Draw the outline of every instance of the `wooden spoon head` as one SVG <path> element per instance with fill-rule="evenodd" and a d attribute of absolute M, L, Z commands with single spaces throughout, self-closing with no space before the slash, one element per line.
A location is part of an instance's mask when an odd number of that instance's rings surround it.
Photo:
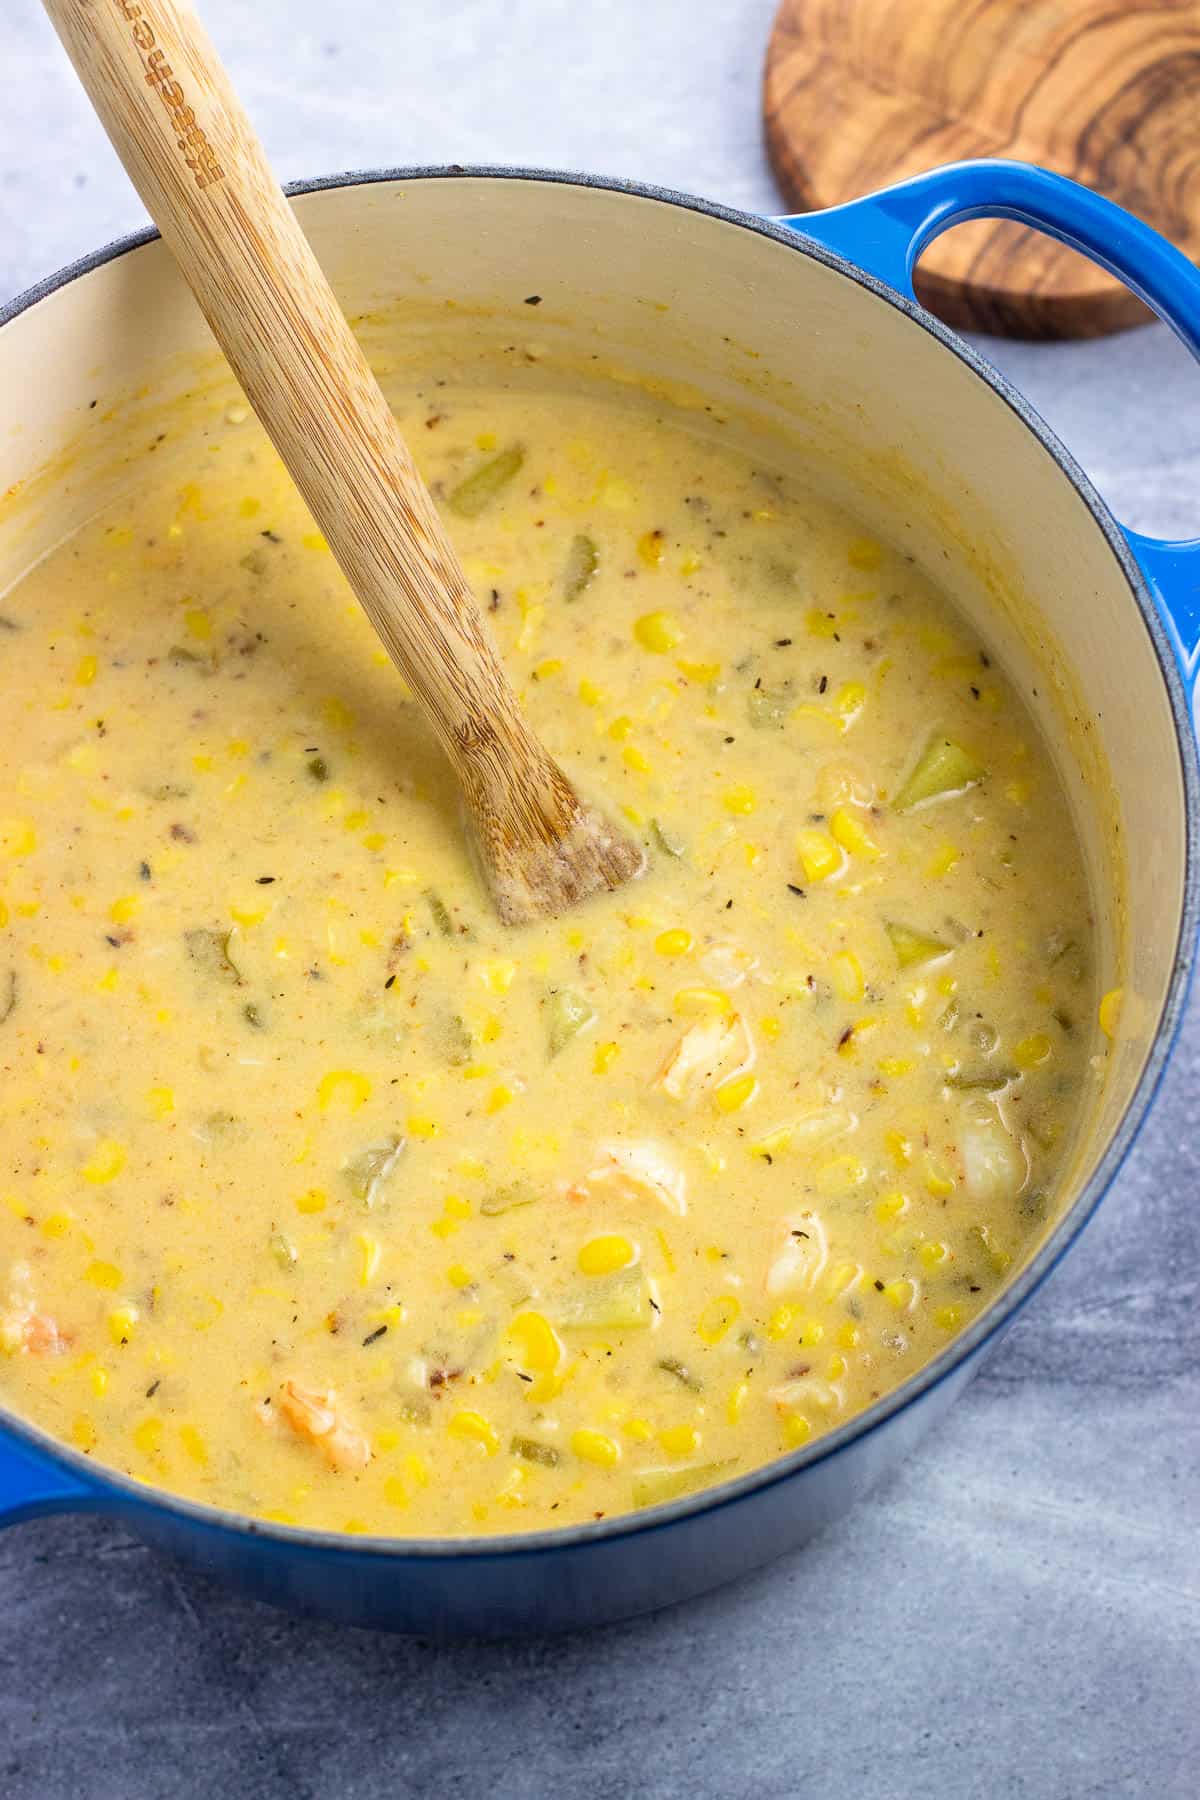
<path fill-rule="evenodd" d="M 533 752 L 532 762 L 499 766 L 493 761 L 468 763 L 460 772 L 483 872 L 501 920 L 516 926 L 558 914 L 595 894 L 611 891 L 640 876 L 646 865 L 645 852 L 598 810 L 585 803 L 553 760 L 531 736 L 525 750 Z M 520 771 L 519 785 L 511 778 L 514 767 Z"/>

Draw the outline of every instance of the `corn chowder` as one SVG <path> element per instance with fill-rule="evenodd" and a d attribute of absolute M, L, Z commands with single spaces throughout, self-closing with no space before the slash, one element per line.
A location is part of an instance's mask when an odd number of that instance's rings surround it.
<path fill-rule="evenodd" d="M 0 1399 L 98 1461 L 159 1486 L 276 1520 L 351 1531 L 448 1535 L 565 1525 L 674 1499 L 808 1443 L 905 1379 L 984 1308 L 1052 1216 L 1076 1118 L 1102 1066 L 1088 889 L 1065 795 L 1028 715 L 991 655 L 914 568 L 793 480 L 687 429 L 590 400 L 428 388 L 403 417 L 536 728 L 581 783 L 643 839 L 650 863 L 641 882 L 556 921 L 510 933 L 497 924 L 472 868 L 450 775 L 263 436 L 240 406 L 213 423 L 184 466 L 153 466 L 122 512 L 96 519 L 0 601 L 0 659 L 8 721 L 0 754 Z"/>

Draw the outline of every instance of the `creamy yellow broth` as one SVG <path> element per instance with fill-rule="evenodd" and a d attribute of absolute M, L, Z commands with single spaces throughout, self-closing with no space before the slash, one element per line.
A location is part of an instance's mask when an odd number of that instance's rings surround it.
<path fill-rule="evenodd" d="M 448 772 L 255 422 L 233 408 L 174 470 L 150 467 L 142 490 L 59 549 L 0 602 L 6 728 L 0 753 L 0 1397 L 103 1464 L 198 1498 L 304 1525 L 413 1534 L 516 1530 L 596 1518 L 680 1495 L 809 1442 L 906 1378 L 983 1308 L 1052 1217 L 1074 1124 L 1100 1068 L 1088 889 L 1067 802 L 1028 713 L 981 643 L 915 569 L 794 480 L 674 424 L 584 399 L 429 388 L 404 418 L 536 727 L 579 780 L 647 844 L 645 879 L 562 920 L 514 933 L 499 927 L 473 871 Z"/>

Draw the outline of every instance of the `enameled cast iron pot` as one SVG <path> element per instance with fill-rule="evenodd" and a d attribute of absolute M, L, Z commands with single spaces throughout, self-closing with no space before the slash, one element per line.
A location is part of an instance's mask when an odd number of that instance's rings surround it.
<path fill-rule="evenodd" d="M 1126 280 L 1200 356 L 1200 274 L 1162 239 L 1115 206 L 1060 178 L 1021 164 L 984 162 L 947 168 L 828 213 L 772 222 L 653 188 L 529 171 L 437 169 L 338 177 L 294 189 L 304 226 L 351 316 L 454 299 L 459 331 L 566 346 L 694 386 L 732 414 L 754 409 L 845 474 L 857 509 L 946 580 L 1006 661 L 1056 748 L 1079 814 L 1111 951 L 1122 945 L 1126 1023 L 1075 1174 L 1072 1204 L 1035 1257 L 969 1330 L 904 1385 L 827 1437 L 722 1487 L 643 1514 L 524 1536 L 437 1541 L 347 1537 L 268 1524 L 161 1493 L 111 1472 L 0 1410 L 0 1522 L 84 1508 L 114 1513 L 143 1538 L 273 1601 L 367 1625 L 446 1634 L 556 1630 L 631 1615 L 710 1588 L 797 1545 L 837 1516 L 916 1443 L 1083 1228 L 1133 1142 L 1163 1071 L 1183 1006 L 1197 926 L 1198 783 L 1190 707 L 1200 653 L 1200 541 L 1166 544 L 1122 530 L 1064 448 L 993 368 L 914 303 L 910 276 L 922 248 L 940 231 L 971 216 L 1009 216 L 1060 238 Z M 41 511 L 18 531 L 0 522 L 0 591 L 39 553 L 137 475 L 152 428 L 126 453 L 112 434 L 120 395 L 149 392 L 148 411 L 217 364 L 211 342 L 161 243 L 145 232 L 90 257 L 19 298 L 0 317 L 0 492 L 43 471 Z"/>

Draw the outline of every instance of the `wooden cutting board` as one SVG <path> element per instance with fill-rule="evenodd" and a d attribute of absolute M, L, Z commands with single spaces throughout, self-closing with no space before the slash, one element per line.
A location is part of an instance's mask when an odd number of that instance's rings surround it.
<path fill-rule="evenodd" d="M 800 211 L 834 205 L 951 160 L 993 155 L 1031 161 L 1072 176 L 1123 204 L 1200 260 L 1200 0 L 782 0 L 766 56 L 764 107 L 768 154 L 788 202 Z M 946 233 L 925 252 L 916 281 L 921 300 L 954 327 L 1031 338 L 1093 337 L 1142 322 L 1150 315 L 1120 284 L 1088 262 L 1039 234 L 1008 222 L 975 221 Z"/>

